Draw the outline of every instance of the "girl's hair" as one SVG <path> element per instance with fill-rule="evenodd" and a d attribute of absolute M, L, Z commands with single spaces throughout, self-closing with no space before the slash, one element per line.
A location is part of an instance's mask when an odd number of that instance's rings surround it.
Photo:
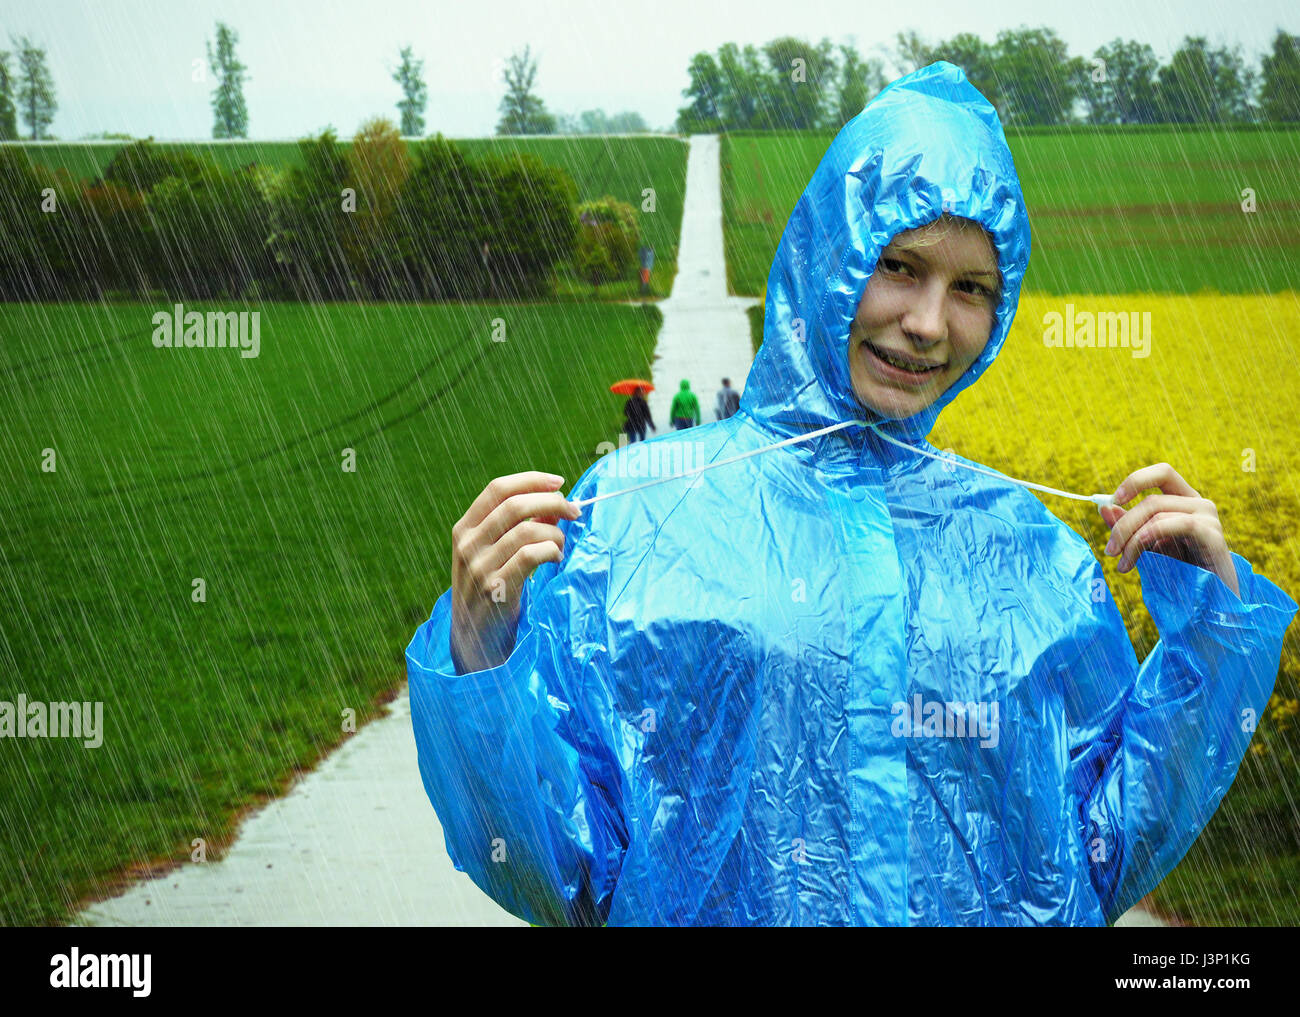
<path fill-rule="evenodd" d="M 956 216 L 945 211 L 938 218 L 927 225 L 934 226 L 925 235 L 910 239 L 908 243 L 908 247 L 927 247 L 939 242 L 947 236 L 952 229 L 963 231 L 977 226 L 984 231 L 991 247 L 996 251 L 992 238 L 985 227 L 981 224 L 968 218 Z M 927 228 L 922 225 L 918 230 Z"/>

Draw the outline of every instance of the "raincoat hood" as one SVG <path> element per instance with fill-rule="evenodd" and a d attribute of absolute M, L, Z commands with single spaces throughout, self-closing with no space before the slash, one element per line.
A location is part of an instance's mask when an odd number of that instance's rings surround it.
<path fill-rule="evenodd" d="M 891 83 L 841 129 L 825 154 L 788 220 L 768 277 L 763 341 L 747 380 L 740 408 L 785 438 L 851 419 L 880 420 L 856 399 L 849 374 L 847 336 L 880 253 L 897 234 L 928 224 L 945 212 L 981 223 L 992 237 L 1002 278 L 1002 292 L 990 338 L 981 356 L 928 408 L 912 416 L 879 425 L 894 437 L 915 442 L 928 436 L 939 413 L 958 393 L 979 378 L 1001 350 L 1014 316 L 1030 252 L 1030 227 L 1020 184 L 996 111 L 953 64 L 941 60 Z M 849 442 L 860 449 L 865 429 L 847 428 L 817 440 L 821 446 Z"/>

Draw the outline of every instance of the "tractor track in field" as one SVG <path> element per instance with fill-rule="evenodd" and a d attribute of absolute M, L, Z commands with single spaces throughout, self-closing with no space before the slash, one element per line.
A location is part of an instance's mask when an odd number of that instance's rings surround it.
<path fill-rule="evenodd" d="M 132 330 L 116 336 L 109 340 L 90 344 L 69 350 L 63 350 L 0 367 L 0 378 L 11 378 L 20 371 L 32 366 L 55 361 L 67 361 L 86 353 L 102 353 L 109 354 L 92 361 L 82 360 L 81 364 L 102 362 L 117 354 L 115 347 L 131 339 L 149 335 L 150 331 Z M 41 381 L 56 376 L 66 374 L 66 372 L 53 370 L 44 374 L 24 379 L 29 382 Z"/>
<path fill-rule="evenodd" d="M 404 381 L 364 406 L 316 428 L 237 461 L 209 469 L 121 485 L 95 488 L 86 492 L 85 498 L 101 499 L 109 497 L 122 498 L 143 492 L 161 495 L 165 490 L 175 491 L 175 485 L 184 485 L 237 473 L 289 452 L 305 443 L 360 420 L 403 395 L 441 364 L 457 349 L 456 344 L 448 344 Z M 448 395 L 457 389 L 467 376 L 488 354 L 490 348 L 484 347 L 468 359 L 446 383 L 411 407 L 357 435 L 345 439 L 345 447 L 354 446 L 403 424 L 435 407 Z M 191 491 L 167 495 L 168 505 L 184 505 L 196 500 L 201 493 Z M 315 460 L 301 462 L 283 475 L 290 476 L 316 465 Z M 11 539 L 23 536 L 6 526 L 5 535 Z M 60 525 L 62 520 L 46 515 L 48 524 Z M 132 332 L 124 337 L 117 337 L 114 342 L 137 335 Z"/>
<path fill-rule="evenodd" d="M 90 498 L 134 493 L 143 490 L 158 490 L 171 484 L 185 484 L 227 475 L 259 464 L 363 418 L 403 395 L 446 359 L 455 347 L 449 344 L 422 365 L 408 378 L 386 393 L 360 408 L 316 428 L 279 443 L 270 448 L 222 466 L 129 485 L 95 489 L 89 492 Z M 487 353 L 484 349 L 459 371 L 451 381 L 426 398 L 415 408 L 389 420 L 361 436 L 358 441 L 386 430 L 435 404 L 456 388 L 466 375 Z"/>

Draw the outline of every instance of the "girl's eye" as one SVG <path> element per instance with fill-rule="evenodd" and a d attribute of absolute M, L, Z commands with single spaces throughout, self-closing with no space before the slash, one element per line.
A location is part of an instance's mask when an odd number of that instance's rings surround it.
<path fill-rule="evenodd" d="M 968 292 L 973 296 L 986 300 L 991 300 L 994 296 L 993 291 L 973 280 L 963 280 L 957 285 L 971 288 Z M 879 264 L 892 274 L 912 271 L 910 266 L 905 262 L 894 258 L 880 257 Z"/>

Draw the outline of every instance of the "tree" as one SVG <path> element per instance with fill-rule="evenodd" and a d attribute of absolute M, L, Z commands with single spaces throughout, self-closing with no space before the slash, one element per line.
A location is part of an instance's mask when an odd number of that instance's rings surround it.
<path fill-rule="evenodd" d="M 1009 115 L 1004 122 L 1017 125 L 1054 125 L 1068 122 L 1071 118 L 1073 104 L 1078 92 L 1085 65 L 1081 58 L 1069 58 L 1067 44 L 1049 27 L 1029 28 L 1023 25 L 1016 29 L 999 32 L 993 47 L 993 66 L 998 89 Z"/>
<path fill-rule="evenodd" d="M 206 44 L 208 60 L 218 81 L 212 96 L 212 107 L 214 115 L 213 137 L 217 139 L 246 138 L 248 130 L 248 113 L 243 93 L 243 82 L 247 78 L 245 65 L 239 62 L 235 52 L 238 36 L 230 27 L 218 21 L 215 56 L 211 44 Z"/>
<path fill-rule="evenodd" d="M 721 71 L 715 58 L 709 53 L 701 52 L 694 55 L 688 70 L 690 83 L 681 94 L 691 100 L 688 105 L 678 110 L 676 122 L 677 130 L 684 134 L 703 133 L 718 133 L 723 127 L 720 102 L 725 85 Z"/>
<path fill-rule="evenodd" d="M 873 57 L 864 62 L 856 49 L 850 46 L 841 45 L 841 63 L 836 102 L 835 126 L 843 125 L 859 113 L 872 98 L 887 85 L 881 61 Z"/>
<path fill-rule="evenodd" d="M 1069 57 L 1066 43 L 1051 28 L 1022 26 L 1001 31 L 991 45 L 973 33 L 960 33 L 949 40 L 929 45 L 914 31 L 897 33 L 895 49 L 897 62 L 912 71 L 941 60 L 962 68 L 969 82 L 993 105 L 1004 125 L 1063 124 L 1073 120 L 1073 105 L 1081 90 L 1087 66 L 1082 59 Z"/>
<path fill-rule="evenodd" d="M 38 140 L 46 136 L 46 130 L 52 121 L 57 108 L 53 83 L 46 64 L 46 53 L 32 44 L 28 38 L 24 37 L 15 43 L 18 50 L 18 76 L 17 105 L 23 119 L 31 133 L 31 140 Z"/>
<path fill-rule="evenodd" d="M 0 50 L 0 141 L 18 140 L 18 134 L 13 89 L 13 81 L 9 65 L 10 52 Z"/>
<path fill-rule="evenodd" d="M 71 236 L 73 257 L 66 259 L 72 270 L 65 275 L 64 292 L 80 293 L 89 298 L 101 299 L 107 291 L 120 290 L 143 296 L 150 289 L 150 255 L 155 246 L 154 232 L 145 211 L 144 196 L 139 192 L 106 180 L 92 182 L 82 181 L 77 201 L 68 203 L 68 232 Z"/>
<path fill-rule="evenodd" d="M 691 84 L 681 93 L 692 101 L 677 112 L 677 130 L 687 133 L 749 130 L 817 129 L 839 125 L 858 112 L 885 83 L 882 65 L 877 59 L 866 63 L 849 47 L 840 47 L 846 63 L 842 73 L 833 46 L 827 38 L 815 44 L 790 36 L 773 39 L 761 48 L 729 42 L 720 46 L 715 55 L 696 53 L 688 69 Z"/>
<path fill-rule="evenodd" d="M 504 71 L 504 77 L 507 89 L 499 107 L 502 117 L 496 128 L 496 134 L 553 134 L 556 127 L 555 117 L 546 111 L 544 102 L 532 92 L 537 70 L 537 66 L 530 56 L 530 47 L 526 46 L 524 54 L 512 54 Z"/>
<path fill-rule="evenodd" d="M 746 45 L 742 51 L 735 43 L 726 43 L 718 49 L 718 61 L 723 83 L 720 99 L 720 108 L 724 129 L 731 130 L 764 128 L 771 126 L 770 110 L 776 105 L 770 95 L 771 83 L 762 65 L 759 52 L 753 45 Z"/>
<path fill-rule="evenodd" d="M 1164 120 L 1177 123 L 1202 122 L 1214 123 L 1249 119 L 1254 75 L 1245 70 L 1239 47 L 1210 49 L 1206 37 L 1186 37 L 1167 65 L 1160 69 L 1158 84 L 1159 105 Z"/>
<path fill-rule="evenodd" d="M 1084 68 L 1081 94 L 1088 108 L 1087 119 L 1090 124 L 1129 124 L 1158 122 L 1160 118 L 1157 96 L 1157 73 L 1159 64 L 1151 45 L 1117 38 L 1094 51 L 1092 64 Z"/>
<path fill-rule="evenodd" d="M 915 70 L 940 60 L 952 63 L 963 70 L 967 79 L 995 108 L 1004 121 L 1007 114 L 1007 104 L 1002 95 L 996 66 L 998 53 L 995 48 L 972 33 L 960 33 L 950 40 L 930 46 L 921 39 L 914 30 L 897 35 L 897 59 L 903 66 L 910 65 Z"/>
<path fill-rule="evenodd" d="M 915 30 L 908 30 L 897 34 L 895 48 L 895 61 L 907 73 L 917 70 L 933 62 L 930 47 L 926 44 Z"/>
<path fill-rule="evenodd" d="M 995 108 L 1005 123 L 1010 110 L 1006 99 L 1003 94 L 997 68 L 997 50 L 974 33 L 960 33 L 948 41 L 938 44 L 931 60 L 945 60 L 962 68 L 968 80 Z"/>
<path fill-rule="evenodd" d="M 831 44 L 825 37 L 815 47 L 795 37 L 781 37 L 768 43 L 762 48 L 770 69 L 768 76 L 770 99 L 760 120 L 761 125 L 770 129 L 807 129 L 825 126 L 827 103 L 835 83 L 836 67 Z"/>
<path fill-rule="evenodd" d="M 1215 62 L 1215 76 L 1223 95 L 1222 110 L 1225 119 L 1232 122 L 1257 122 L 1262 115 L 1257 98 L 1259 87 L 1259 74 L 1255 69 L 1244 64 L 1239 45 L 1229 49 L 1218 50 Z"/>
<path fill-rule="evenodd" d="M 1260 93 L 1260 104 L 1263 117 L 1268 121 L 1287 122 L 1300 121 L 1300 36 L 1289 34 L 1279 29 L 1273 41 L 1272 53 L 1264 56 L 1261 62 L 1262 83 Z"/>
<path fill-rule="evenodd" d="M 422 78 L 423 68 L 423 61 L 413 59 L 411 46 L 407 46 L 400 50 L 401 64 L 393 74 L 393 79 L 401 87 L 404 97 L 397 105 L 401 115 L 401 135 L 409 137 L 419 137 L 423 135 L 425 127 L 424 112 L 427 105 L 427 88 Z"/>

